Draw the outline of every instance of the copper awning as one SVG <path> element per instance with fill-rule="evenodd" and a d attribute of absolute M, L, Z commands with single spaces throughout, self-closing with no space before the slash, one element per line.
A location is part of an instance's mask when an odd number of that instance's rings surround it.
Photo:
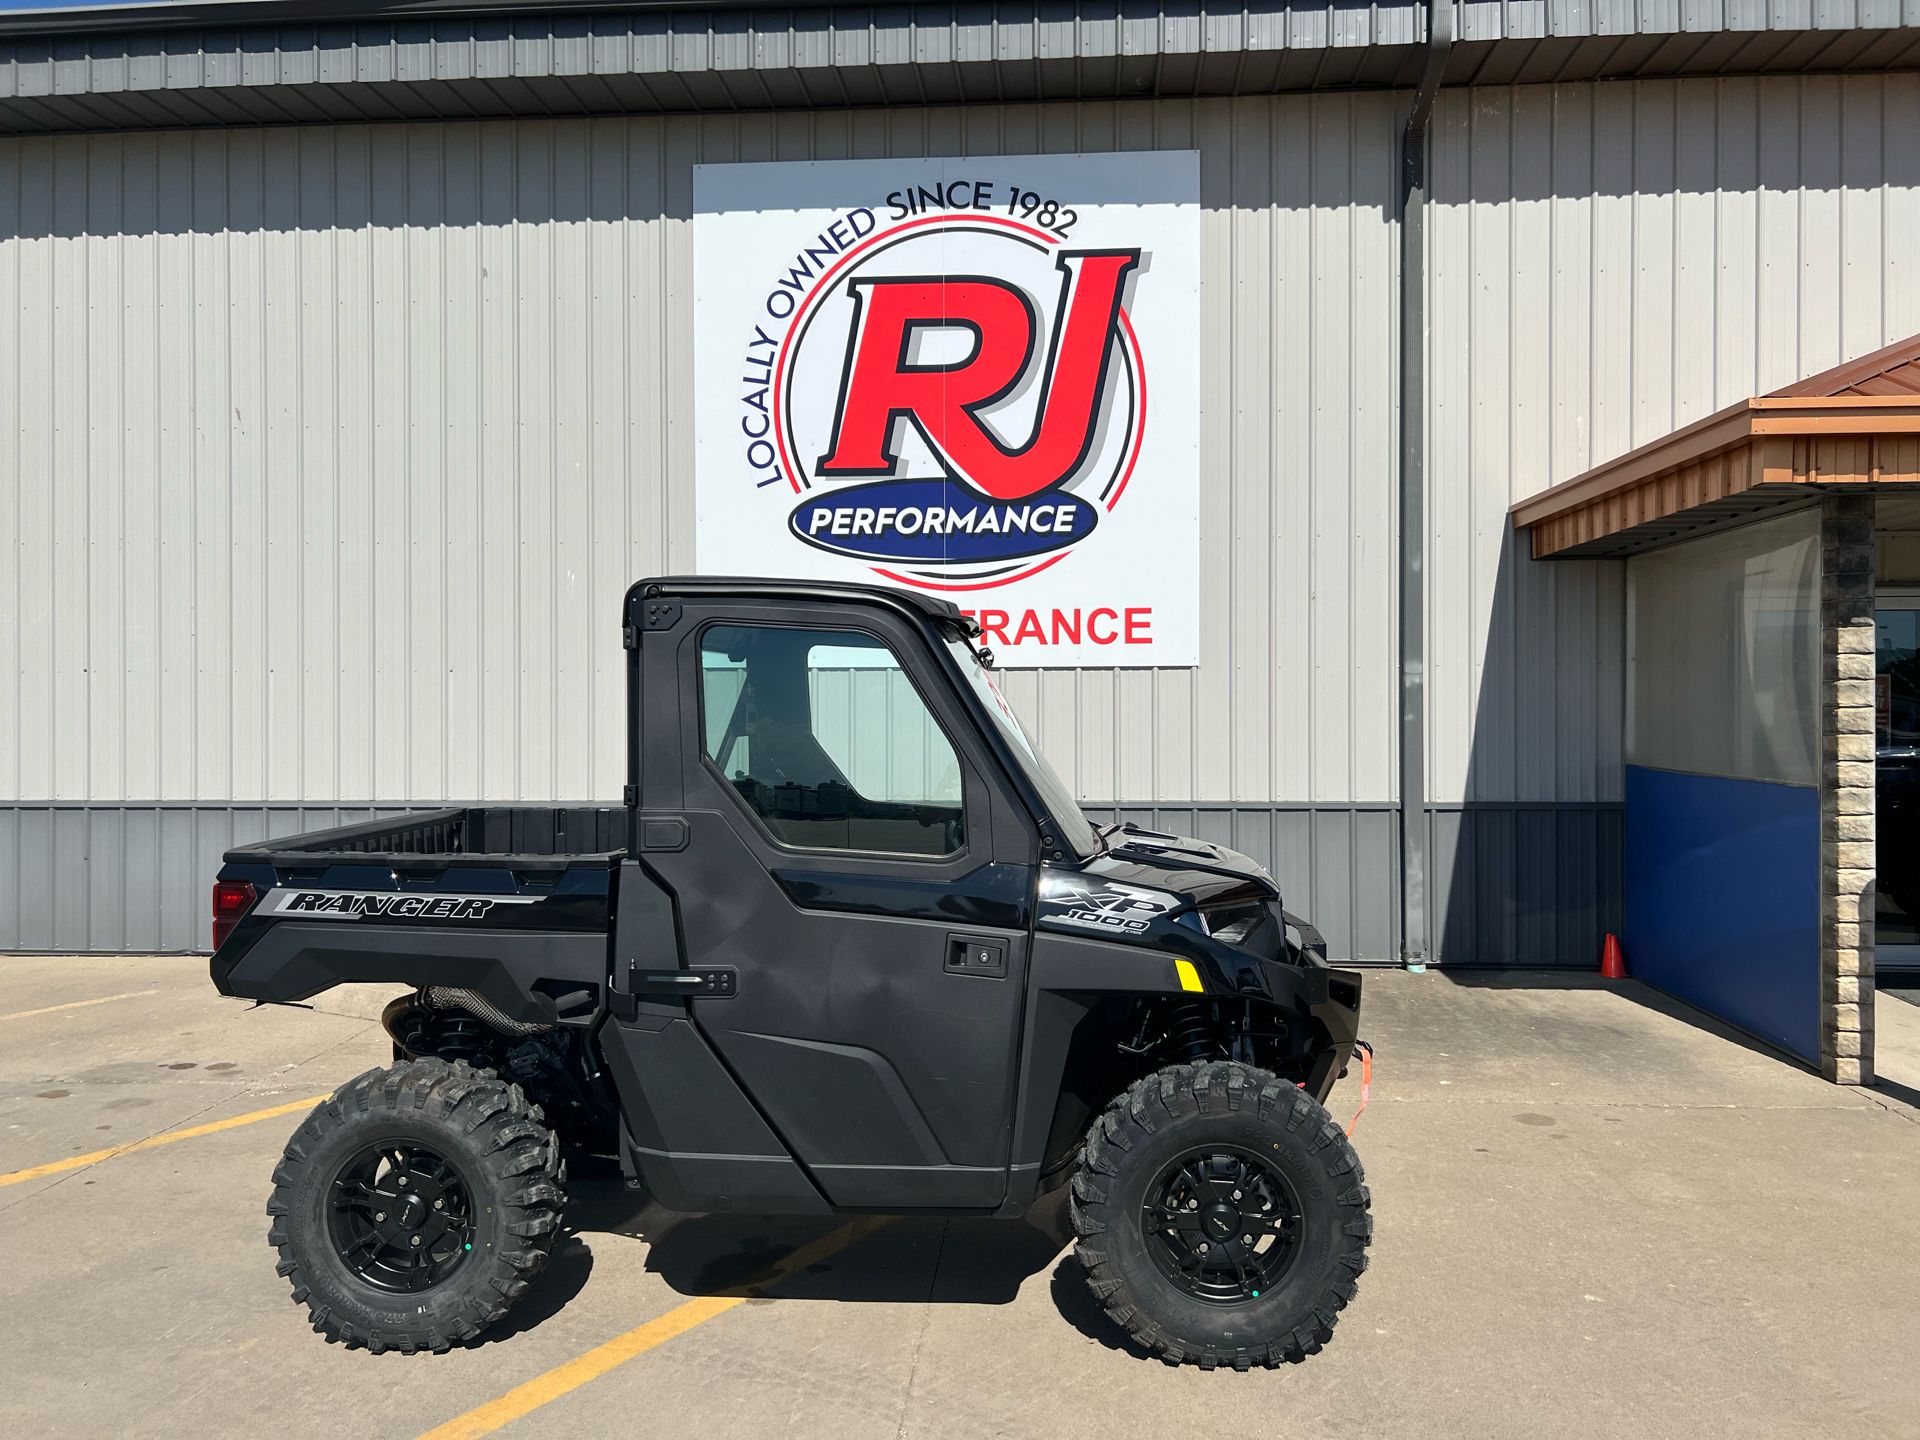
<path fill-rule="evenodd" d="M 1739 402 L 1512 506 L 1513 524 L 1529 533 L 1534 558 L 1629 555 L 1775 509 L 1808 503 L 1826 489 L 1920 484 L 1920 340 L 1920 335 L 1771 393 Z"/>

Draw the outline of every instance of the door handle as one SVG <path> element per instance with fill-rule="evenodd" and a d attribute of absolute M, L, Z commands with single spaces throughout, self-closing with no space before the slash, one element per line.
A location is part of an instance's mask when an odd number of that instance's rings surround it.
<path fill-rule="evenodd" d="M 662 998 L 670 996 L 692 995 L 725 998 L 737 994 L 737 973 L 732 967 L 714 967 L 690 970 L 649 972 L 635 969 L 630 972 L 629 993 L 638 998 Z"/>
<path fill-rule="evenodd" d="M 1008 972 L 1007 943 L 1004 939 L 949 935 L 944 969 L 949 973 L 963 974 L 988 978 L 1005 978 Z"/>

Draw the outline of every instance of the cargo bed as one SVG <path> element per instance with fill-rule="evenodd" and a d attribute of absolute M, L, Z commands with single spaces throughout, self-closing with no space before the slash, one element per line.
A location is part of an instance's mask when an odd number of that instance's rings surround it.
<path fill-rule="evenodd" d="M 623 856 L 628 812 L 613 807 L 491 806 L 419 811 L 327 830 L 271 839 L 228 851 L 216 894 L 214 980 L 223 993 L 271 1003 L 299 1002 L 335 983 L 356 982 L 458 987 L 484 996 L 503 1016 L 535 1025 L 566 1023 L 598 1012 L 607 973 L 614 869 Z M 232 891 L 236 914 L 226 935 L 219 922 L 222 891 Z"/>
<path fill-rule="evenodd" d="M 227 862 L 303 869 L 388 859 L 400 868 L 417 869 L 421 861 L 437 862 L 450 868 L 483 865 L 525 870 L 557 869 L 598 860 L 611 866 L 625 854 L 627 812 L 619 807 L 512 806 L 457 807 L 415 812 L 325 830 L 272 838 L 227 851 Z"/>

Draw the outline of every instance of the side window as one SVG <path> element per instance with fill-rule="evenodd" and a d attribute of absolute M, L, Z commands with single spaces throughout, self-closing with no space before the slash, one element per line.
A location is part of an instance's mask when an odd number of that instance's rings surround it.
<path fill-rule="evenodd" d="M 928 857 L 952 854 L 965 840 L 961 769 L 958 756 L 893 651 L 878 638 L 854 631 L 723 625 L 708 628 L 701 638 L 702 718 L 706 754 L 778 841 L 798 846 Z"/>

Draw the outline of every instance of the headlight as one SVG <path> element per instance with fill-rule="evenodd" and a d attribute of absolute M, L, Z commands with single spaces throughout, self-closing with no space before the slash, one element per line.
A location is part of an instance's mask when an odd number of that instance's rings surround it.
<path fill-rule="evenodd" d="M 1269 906 L 1260 902 L 1237 901 L 1183 913 L 1176 921 L 1225 946 L 1262 956 L 1276 956 L 1280 950 L 1281 932 Z"/>

